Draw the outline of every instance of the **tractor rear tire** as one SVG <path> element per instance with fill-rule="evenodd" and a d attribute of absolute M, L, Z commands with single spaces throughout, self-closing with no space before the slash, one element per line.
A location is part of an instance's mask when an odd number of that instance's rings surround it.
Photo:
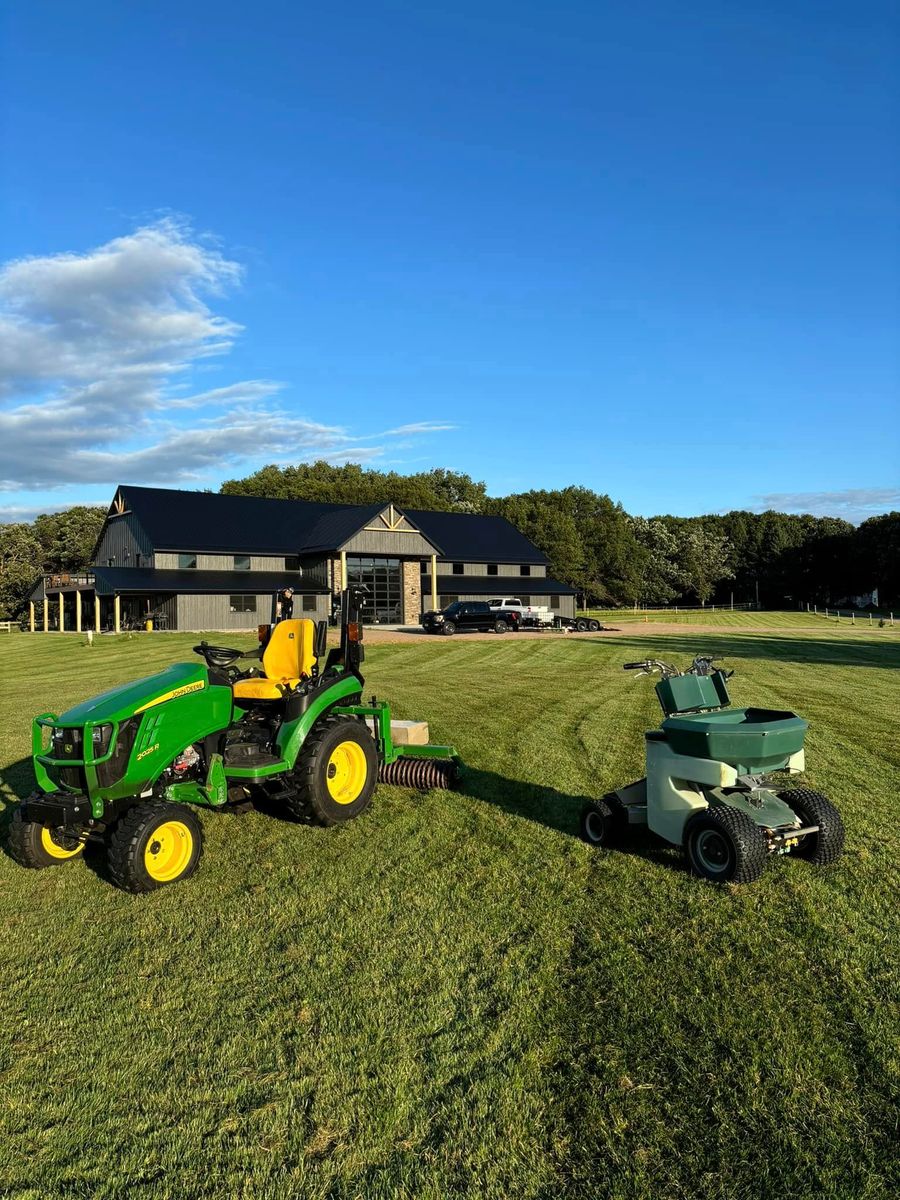
<path fill-rule="evenodd" d="M 817 866 L 829 865 L 837 860 L 843 852 L 845 836 L 844 826 L 839 812 L 832 802 L 822 793 L 806 789 L 794 789 L 778 793 L 779 797 L 791 807 L 804 824 L 815 824 L 819 826 L 819 832 L 805 836 L 797 847 L 791 851 L 791 856 L 803 859 Z"/>
<path fill-rule="evenodd" d="M 53 830 L 37 822 L 25 820 L 20 809 L 15 809 L 10 825 L 8 846 L 11 857 L 21 866 L 32 869 L 41 869 L 58 865 L 77 856 L 83 851 L 84 842 L 61 831 Z"/>
<path fill-rule="evenodd" d="M 745 813 L 727 806 L 714 806 L 696 815 L 687 822 L 684 832 L 684 849 L 691 867 L 698 876 L 717 883 L 747 883 L 758 879 L 764 870 L 768 856 L 768 846 L 761 828 Z"/>
<path fill-rule="evenodd" d="M 325 718 L 315 725 L 301 747 L 290 781 L 292 785 L 283 801 L 293 817 L 302 820 L 312 818 L 322 825 L 329 826 L 344 823 L 360 815 L 370 803 L 378 779 L 379 763 L 374 740 L 367 726 L 357 718 L 333 716 Z"/>
<path fill-rule="evenodd" d="M 608 793 L 601 799 L 588 802 L 581 811 L 579 825 L 580 835 L 585 842 L 594 847 L 605 849 L 622 842 L 625 838 L 628 822 L 624 807 L 614 793 Z"/>
<path fill-rule="evenodd" d="M 182 881 L 193 875 L 199 865 L 203 846 L 202 826 L 195 812 L 188 805 L 152 800 L 134 805 L 125 812 L 110 833 L 107 848 L 107 867 L 113 882 L 123 890 L 135 894 L 148 893 L 168 884 Z"/>

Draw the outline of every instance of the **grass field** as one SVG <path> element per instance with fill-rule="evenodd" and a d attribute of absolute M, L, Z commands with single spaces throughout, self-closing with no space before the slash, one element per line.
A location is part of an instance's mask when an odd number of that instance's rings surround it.
<path fill-rule="evenodd" d="M 392 701 L 399 716 L 429 719 L 433 738 L 457 743 L 468 765 L 465 795 L 380 789 L 369 812 L 342 830 L 301 827 L 261 814 L 203 816 L 207 850 L 200 872 L 188 882 L 140 899 L 113 890 L 86 862 L 28 873 L 0 854 L 0 1006 L 0 1196 L 122 1198 L 264 1197 L 543 1200 L 737 1200 L 780 1197 L 867 1200 L 898 1194 L 898 764 L 899 644 L 893 631 L 851 631 L 793 613 L 760 626 L 754 613 L 711 632 L 556 638 L 436 639 L 369 647 L 367 691 Z M 683 661 L 699 650 L 728 657 L 734 702 L 796 708 L 809 718 L 808 778 L 840 804 L 848 830 L 846 858 L 825 871 L 781 859 L 753 887 L 716 889 L 691 878 L 673 850 L 641 840 L 625 852 L 594 853 L 574 836 L 581 800 L 641 774 L 642 732 L 659 721 L 651 683 L 623 673 L 622 661 L 651 654 Z M 33 786 L 27 760 L 30 717 L 190 654 L 191 636 L 102 638 L 90 649 L 76 635 L 14 635 L 2 642 L 7 680 L 0 702 L 0 754 L 6 809 Z"/>

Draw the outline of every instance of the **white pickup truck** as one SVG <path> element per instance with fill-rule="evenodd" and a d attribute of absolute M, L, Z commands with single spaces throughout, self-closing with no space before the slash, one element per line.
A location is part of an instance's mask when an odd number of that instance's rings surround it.
<path fill-rule="evenodd" d="M 543 629 L 554 628 L 559 629 L 563 628 L 579 632 L 599 632 L 602 628 L 601 622 L 593 618 L 583 617 L 570 618 L 561 616 L 548 607 L 523 604 L 521 598 L 511 597 L 502 597 L 489 600 L 489 608 L 499 614 L 512 611 L 519 613 L 519 628 Z"/>

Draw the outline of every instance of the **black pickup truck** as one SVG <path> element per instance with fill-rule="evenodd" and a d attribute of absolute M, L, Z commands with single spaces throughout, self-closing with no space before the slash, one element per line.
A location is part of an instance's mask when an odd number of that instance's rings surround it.
<path fill-rule="evenodd" d="M 458 632 L 475 630 L 502 633 L 518 628 L 518 613 L 507 612 L 500 614 L 492 611 L 487 602 L 481 601 L 456 601 L 442 610 L 425 612 L 421 617 L 421 624 L 425 632 L 450 636 Z"/>

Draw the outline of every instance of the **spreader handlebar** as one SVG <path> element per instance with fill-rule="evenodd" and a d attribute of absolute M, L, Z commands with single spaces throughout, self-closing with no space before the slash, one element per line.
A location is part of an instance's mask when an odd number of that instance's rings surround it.
<path fill-rule="evenodd" d="M 647 665 L 645 660 L 644 662 L 632 662 L 623 664 L 623 670 L 629 670 L 642 669 Z"/>

